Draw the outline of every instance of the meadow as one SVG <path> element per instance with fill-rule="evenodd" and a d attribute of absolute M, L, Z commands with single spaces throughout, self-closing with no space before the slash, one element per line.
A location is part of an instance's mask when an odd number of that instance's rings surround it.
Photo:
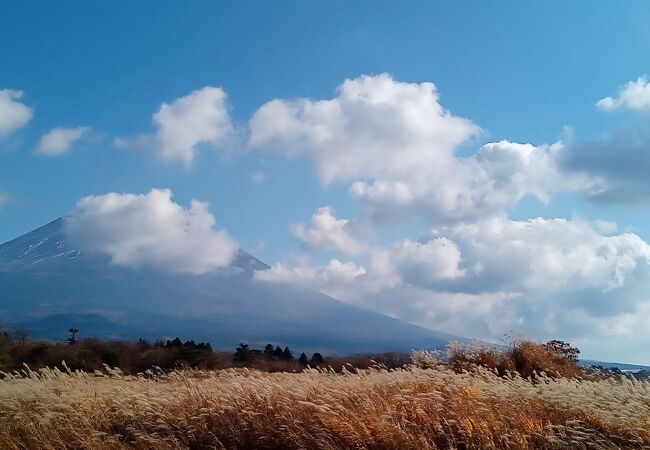
<path fill-rule="evenodd" d="M 478 366 L 466 370 L 439 363 L 431 354 L 415 354 L 413 364 L 395 370 L 378 365 L 367 369 L 307 369 L 294 373 L 271 373 L 243 368 L 216 370 L 187 369 L 168 372 L 153 370 L 130 376 L 110 367 L 93 373 L 45 368 L 4 374 L 0 382 L 0 448 L 8 450 L 21 449 L 460 449 L 586 449 L 650 448 L 650 382 L 623 377 L 552 377 L 542 373 L 527 379 L 514 372 L 499 376 L 496 370 Z"/>

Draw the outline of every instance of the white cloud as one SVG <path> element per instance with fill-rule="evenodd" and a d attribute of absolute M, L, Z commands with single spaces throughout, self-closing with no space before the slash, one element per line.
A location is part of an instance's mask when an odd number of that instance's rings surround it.
<path fill-rule="evenodd" d="M 353 262 L 342 262 L 337 259 L 331 259 L 328 264 L 320 266 L 311 266 L 305 262 L 293 266 L 280 263 L 275 264 L 271 269 L 255 272 L 255 279 L 263 282 L 295 284 L 312 288 L 339 299 L 343 299 L 347 297 L 345 293 L 350 288 L 358 289 L 357 284 L 364 283 L 365 268 Z"/>
<path fill-rule="evenodd" d="M 559 142 L 540 146 L 503 140 L 485 144 L 470 156 L 460 156 L 459 149 L 480 134 L 480 129 L 469 120 L 454 116 L 441 106 L 433 84 L 399 83 L 387 75 L 346 80 L 331 100 L 274 100 L 260 107 L 250 122 L 250 147 L 276 151 L 291 157 L 303 155 L 310 157 L 323 183 L 348 182 L 350 194 L 364 203 L 366 212 L 376 219 L 412 221 L 419 216 L 435 229 L 428 238 L 417 241 L 405 239 L 384 247 L 371 247 L 365 242 L 357 252 L 349 252 L 341 242 L 350 235 L 347 221 L 336 218 L 329 208 L 317 211 L 308 224 L 293 226 L 294 235 L 309 249 L 333 249 L 346 254 L 349 260 L 334 259 L 322 266 L 303 260 L 295 264 L 278 264 L 262 276 L 267 281 L 299 283 L 365 307 L 429 327 L 467 336 L 493 339 L 512 330 L 521 330 L 540 338 L 566 338 L 582 344 L 588 352 L 601 348 L 614 349 L 610 337 L 632 343 L 630 327 L 639 327 L 634 315 L 649 310 L 650 246 L 636 234 L 619 232 L 616 223 L 575 219 L 552 219 L 510 220 L 506 213 L 527 195 L 546 203 L 558 192 L 583 192 L 589 199 L 629 201 L 650 196 L 647 179 L 650 133 L 626 134 L 594 143 Z M 622 88 L 619 97 L 601 101 L 598 107 L 650 110 L 650 87 L 644 77 Z M 650 353 L 637 344 L 638 358 L 650 361 Z"/>
<path fill-rule="evenodd" d="M 343 262 L 335 258 L 323 265 L 311 265 L 309 259 L 301 258 L 295 265 L 278 263 L 269 270 L 256 272 L 256 279 L 269 282 L 290 283 L 307 286 L 351 303 L 363 304 L 371 309 L 378 309 L 373 296 L 392 289 L 402 289 L 413 284 L 428 284 L 451 280 L 464 276 L 464 270 L 460 268 L 460 252 L 455 243 L 445 238 L 437 238 L 425 243 L 420 243 L 407 240 L 399 242 L 390 248 L 372 247 L 362 256 L 367 262 L 366 266 L 353 261 Z M 391 315 L 398 316 L 398 307 Z"/>
<path fill-rule="evenodd" d="M 308 226 L 301 224 L 293 224 L 290 228 L 295 237 L 308 249 L 324 250 L 335 249 L 345 254 L 352 255 L 360 253 L 363 248 L 362 244 L 351 236 L 348 231 L 349 221 L 345 219 L 337 219 L 334 214 L 333 210 L 329 207 L 321 207 L 312 216 Z"/>
<path fill-rule="evenodd" d="M 444 237 L 438 237 L 426 242 L 416 242 L 405 240 L 394 247 L 393 251 L 392 260 L 396 264 L 403 279 L 408 282 L 418 284 L 426 284 L 435 283 L 441 280 L 452 280 L 465 276 L 465 270 L 460 267 L 461 259 L 461 253 L 456 243 Z"/>
<path fill-rule="evenodd" d="M 598 228 L 601 224 L 578 219 L 533 219 L 525 221 L 515 221 L 500 216 L 469 224 L 460 224 L 435 232 L 435 237 L 443 235 L 455 242 L 460 249 L 467 278 L 452 288 L 457 290 L 485 292 L 504 291 L 525 293 L 561 291 L 576 291 L 591 289 L 609 292 L 625 286 L 628 278 L 634 276 L 637 268 L 647 266 L 650 261 L 650 246 L 637 235 L 630 233 L 609 236 L 601 233 Z"/>
<path fill-rule="evenodd" d="M 457 146 L 478 133 L 480 129 L 469 120 L 453 116 L 440 105 L 436 88 L 432 83 L 403 83 L 395 81 L 387 74 L 375 76 L 364 76 L 346 81 L 340 86 L 335 99 L 314 101 L 306 99 L 294 101 L 274 100 L 261 106 L 250 121 L 250 146 L 274 149 L 291 155 L 306 152 L 313 156 L 323 183 L 328 183 L 334 180 L 350 181 L 363 177 L 386 177 L 401 176 L 410 171 L 441 163 L 452 154 Z"/>
<path fill-rule="evenodd" d="M 646 76 L 640 76 L 637 80 L 629 82 L 619 88 L 618 97 L 606 97 L 599 100 L 596 104 L 598 108 L 608 111 L 618 109 L 627 109 L 637 111 L 650 111 L 650 85 Z"/>
<path fill-rule="evenodd" d="M 36 151 L 37 153 L 49 156 L 57 156 L 67 153 L 71 148 L 73 144 L 79 140 L 90 131 L 90 127 L 77 127 L 75 128 L 54 128 L 40 138 Z"/>
<path fill-rule="evenodd" d="M 83 251 L 108 255 L 113 264 L 132 267 L 148 266 L 172 272 L 203 273 L 229 265 L 239 245 L 224 231 L 215 228 L 215 218 L 208 210 L 208 204 L 193 200 L 190 207 L 186 208 L 172 201 L 172 192 L 167 189 L 153 189 L 145 195 L 112 193 L 82 198 L 65 220 L 65 232 L 71 243 Z"/>
<path fill-rule="evenodd" d="M 172 103 L 163 103 L 153 117 L 153 122 L 157 129 L 156 134 L 142 136 L 135 140 L 117 139 L 115 143 L 119 146 L 135 145 L 142 147 L 152 148 L 163 160 L 172 162 L 179 161 L 190 167 L 200 145 L 207 145 L 217 148 L 223 147 L 233 137 L 235 132 L 228 109 L 227 96 L 222 88 L 207 86 L 192 92 L 186 96 L 175 99 Z"/>
<path fill-rule="evenodd" d="M 592 184 L 591 178 L 584 175 L 562 173 L 556 161 L 565 146 L 560 142 L 550 145 L 536 146 L 505 141 L 484 144 L 474 156 L 463 158 L 452 157 L 445 162 L 444 170 L 431 169 L 426 176 L 410 176 L 406 174 L 400 179 L 387 180 L 379 179 L 372 182 L 358 181 L 350 186 L 350 194 L 365 203 L 373 217 L 388 219 L 402 216 L 423 215 L 432 222 L 451 222 L 461 220 L 473 220 L 502 213 L 519 202 L 524 196 L 531 195 L 546 203 L 555 192 L 584 189 Z"/>
<path fill-rule="evenodd" d="M 0 137 L 7 135 L 24 126 L 30 121 L 33 115 L 32 110 L 27 106 L 19 101 L 23 96 L 23 92 L 16 90 L 0 89 Z"/>
<path fill-rule="evenodd" d="M 564 147 L 562 143 L 540 146 L 503 141 L 486 144 L 472 157 L 456 156 L 459 146 L 480 134 L 480 128 L 467 119 L 455 116 L 441 106 L 435 86 L 431 83 L 402 83 L 384 74 L 347 80 L 339 87 L 336 98 L 328 100 L 274 100 L 261 106 L 250 121 L 250 145 L 257 148 L 277 150 L 290 156 L 303 153 L 311 156 L 323 183 L 335 181 L 351 182 L 350 194 L 364 202 L 373 218 L 394 220 L 405 215 L 422 215 L 434 222 L 474 219 L 501 213 L 514 205 L 527 194 L 546 202 L 554 192 L 584 188 L 590 182 L 586 176 L 567 175 L 560 172 L 556 159 Z"/>
<path fill-rule="evenodd" d="M 582 344 L 585 350 L 593 355 L 601 348 L 613 348 L 609 341 L 615 334 L 631 342 L 629 326 L 636 311 L 650 309 L 650 297 L 646 292 L 650 279 L 650 245 L 633 233 L 615 234 L 616 224 L 575 219 L 535 219 L 519 221 L 500 216 L 469 223 L 459 223 L 435 229 L 430 239 L 419 242 L 405 240 L 386 248 L 373 248 L 357 260 L 317 266 L 303 260 L 294 266 L 279 264 L 260 277 L 267 281 L 298 283 L 311 287 L 351 303 L 428 327 L 470 337 L 495 339 L 512 330 L 524 331 L 540 339 L 565 338 Z M 650 353 L 638 346 L 638 360 L 650 361 Z"/>

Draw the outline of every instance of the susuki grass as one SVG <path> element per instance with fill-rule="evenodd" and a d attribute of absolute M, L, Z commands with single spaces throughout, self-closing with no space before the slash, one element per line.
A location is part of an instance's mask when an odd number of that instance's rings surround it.
<path fill-rule="evenodd" d="M 435 355 L 420 354 L 415 357 L 417 364 L 397 370 L 378 368 L 337 372 L 309 369 L 301 373 L 267 373 L 243 368 L 217 371 L 191 370 L 126 376 L 116 369 L 92 374 L 45 369 L 6 376 L 0 383 L 0 449 L 208 449 L 367 449 L 500 448 L 515 449 L 538 448 L 650 448 L 650 382 L 621 378 L 609 378 L 596 381 L 539 376 L 534 383 L 517 375 L 502 377 L 485 368 L 458 373 L 449 366 L 436 364 Z"/>

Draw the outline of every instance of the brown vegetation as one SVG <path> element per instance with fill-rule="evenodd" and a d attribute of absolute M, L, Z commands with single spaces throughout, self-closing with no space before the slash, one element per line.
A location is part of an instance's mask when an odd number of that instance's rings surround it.
<path fill-rule="evenodd" d="M 515 372 L 525 378 L 535 378 L 543 372 L 553 378 L 577 378 L 584 375 L 578 364 L 578 358 L 579 350 L 562 341 L 550 341 L 544 344 L 526 340 L 512 342 L 507 348 L 490 347 L 480 343 L 462 344 L 453 342 L 448 348 L 448 362 L 456 371 L 471 370 L 478 366 L 487 368 L 502 376 Z"/>
<path fill-rule="evenodd" d="M 621 377 L 585 376 L 577 365 L 577 349 L 557 340 L 542 344 L 522 340 L 505 348 L 453 343 L 448 348 L 448 362 L 442 363 L 435 352 L 415 352 L 409 365 L 401 354 L 376 355 L 377 363 L 371 357 L 310 359 L 304 354 L 296 361 L 289 350 L 271 346 L 259 351 L 242 344 L 234 354 L 213 353 L 206 344 L 183 343 L 178 340 L 155 346 L 144 343 L 109 343 L 93 340 L 78 341 L 71 345 L 34 343 L 23 339 L 3 348 L 13 357 L 41 355 L 40 363 L 56 358 L 71 358 L 77 366 L 102 364 L 109 354 L 136 376 L 106 365 L 87 373 L 60 362 L 60 368 L 33 370 L 26 366 L 19 370 L 0 372 L 0 449 L 38 449 L 374 449 L 591 449 L 650 448 L 650 382 Z M 219 370 L 170 368 L 182 366 L 180 362 L 229 367 Z M 315 360 L 322 362 L 320 370 L 304 365 Z M 165 368 L 151 366 L 163 360 Z M 254 365 L 263 370 L 249 369 L 244 365 Z"/>
<path fill-rule="evenodd" d="M 111 370 L 90 374 L 43 369 L 37 373 L 26 371 L 22 377 L 10 376 L 0 382 L 0 448 L 9 450 L 26 449 L 357 449 L 539 449 L 636 448 L 650 445 L 650 383 L 624 379 L 590 381 L 539 376 L 534 384 L 518 376 L 500 377 L 484 368 L 457 374 L 448 365 L 424 369 L 415 366 L 391 371 L 379 367 L 339 374 L 326 370 L 307 369 L 302 373 L 268 373 L 245 369 L 214 371 L 192 370 L 130 376 Z"/>
<path fill-rule="evenodd" d="M 288 347 L 275 347 L 270 344 L 263 350 L 249 348 L 246 344 L 242 344 L 232 352 L 213 352 L 210 344 L 191 341 L 182 342 L 179 338 L 169 341 L 152 343 L 142 340 L 136 342 L 114 341 L 105 341 L 92 338 L 77 340 L 72 343 L 59 343 L 29 339 L 25 330 L 14 339 L 0 330 L 0 371 L 9 372 L 23 368 L 25 364 L 35 370 L 46 367 L 63 369 L 60 362 L 65 361 L 69 369 L 90 372 L 103 369 L 104 365 L 119 367 L 123 373 L 135 375 L 156 367 L 165 371 L 187 368 L 209 369 L 213 370 L 244 367 L 269 372 L 299 372 L 309 365 L 313 367 L 319 366 L 332 368 L 339 373 L 343 367 L 361 369 L 368 368 L 378 363 L 388 368 L 397 368 L 409 363 L 411 358 L 406 353 L 389 353 L 340 357 L 323 355 L 316 353 L 300 358 L 294 357 Z"/>

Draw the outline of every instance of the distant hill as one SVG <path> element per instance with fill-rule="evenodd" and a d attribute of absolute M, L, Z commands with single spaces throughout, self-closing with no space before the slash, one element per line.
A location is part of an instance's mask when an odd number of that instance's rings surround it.
<path fill-rule="evenodd" d="M 617 368 L 624 372 L 650 371 L 650 366 L 638 365 L 622 363 L 608 362 L 596 360 L 580 359 L 580 365 L 596 366 L 600 366 L 608 369 L 612 369 Z"/>
<path fill-rule="evenodd" d="M 163 273 L 152 269 L 133 269 L 112 265 L 106 257 L 85 254 L 67 243 L 63 230 L 63 219 L 59 219 L 0 246 L 0 316 L 5 327 L 27 326 L 32 336 L 62 340 L 67 336 L 66 330 L 72 326 L 80 330 L 79 338 L 92 336 L 113 339 L 161 338 L 179 336 L 186 339 L 212 342 L 214 349 L 233 349 L 241 340 L 257 347 L 269 343 L 287 345 L 296 350 L 335 353 L 357 353 L 395 351 L 408 351 L 415 348 L 442 348 L 451 340 L 464 340 L 458 337 L 412 325 L 386 316 L 358 308 L 317 292 L 289 285 L 265 283 L 253 280 L 254 270 L 265 270 L 270 267 L 241 249 L 228 269 L 201 275 Z"/>

